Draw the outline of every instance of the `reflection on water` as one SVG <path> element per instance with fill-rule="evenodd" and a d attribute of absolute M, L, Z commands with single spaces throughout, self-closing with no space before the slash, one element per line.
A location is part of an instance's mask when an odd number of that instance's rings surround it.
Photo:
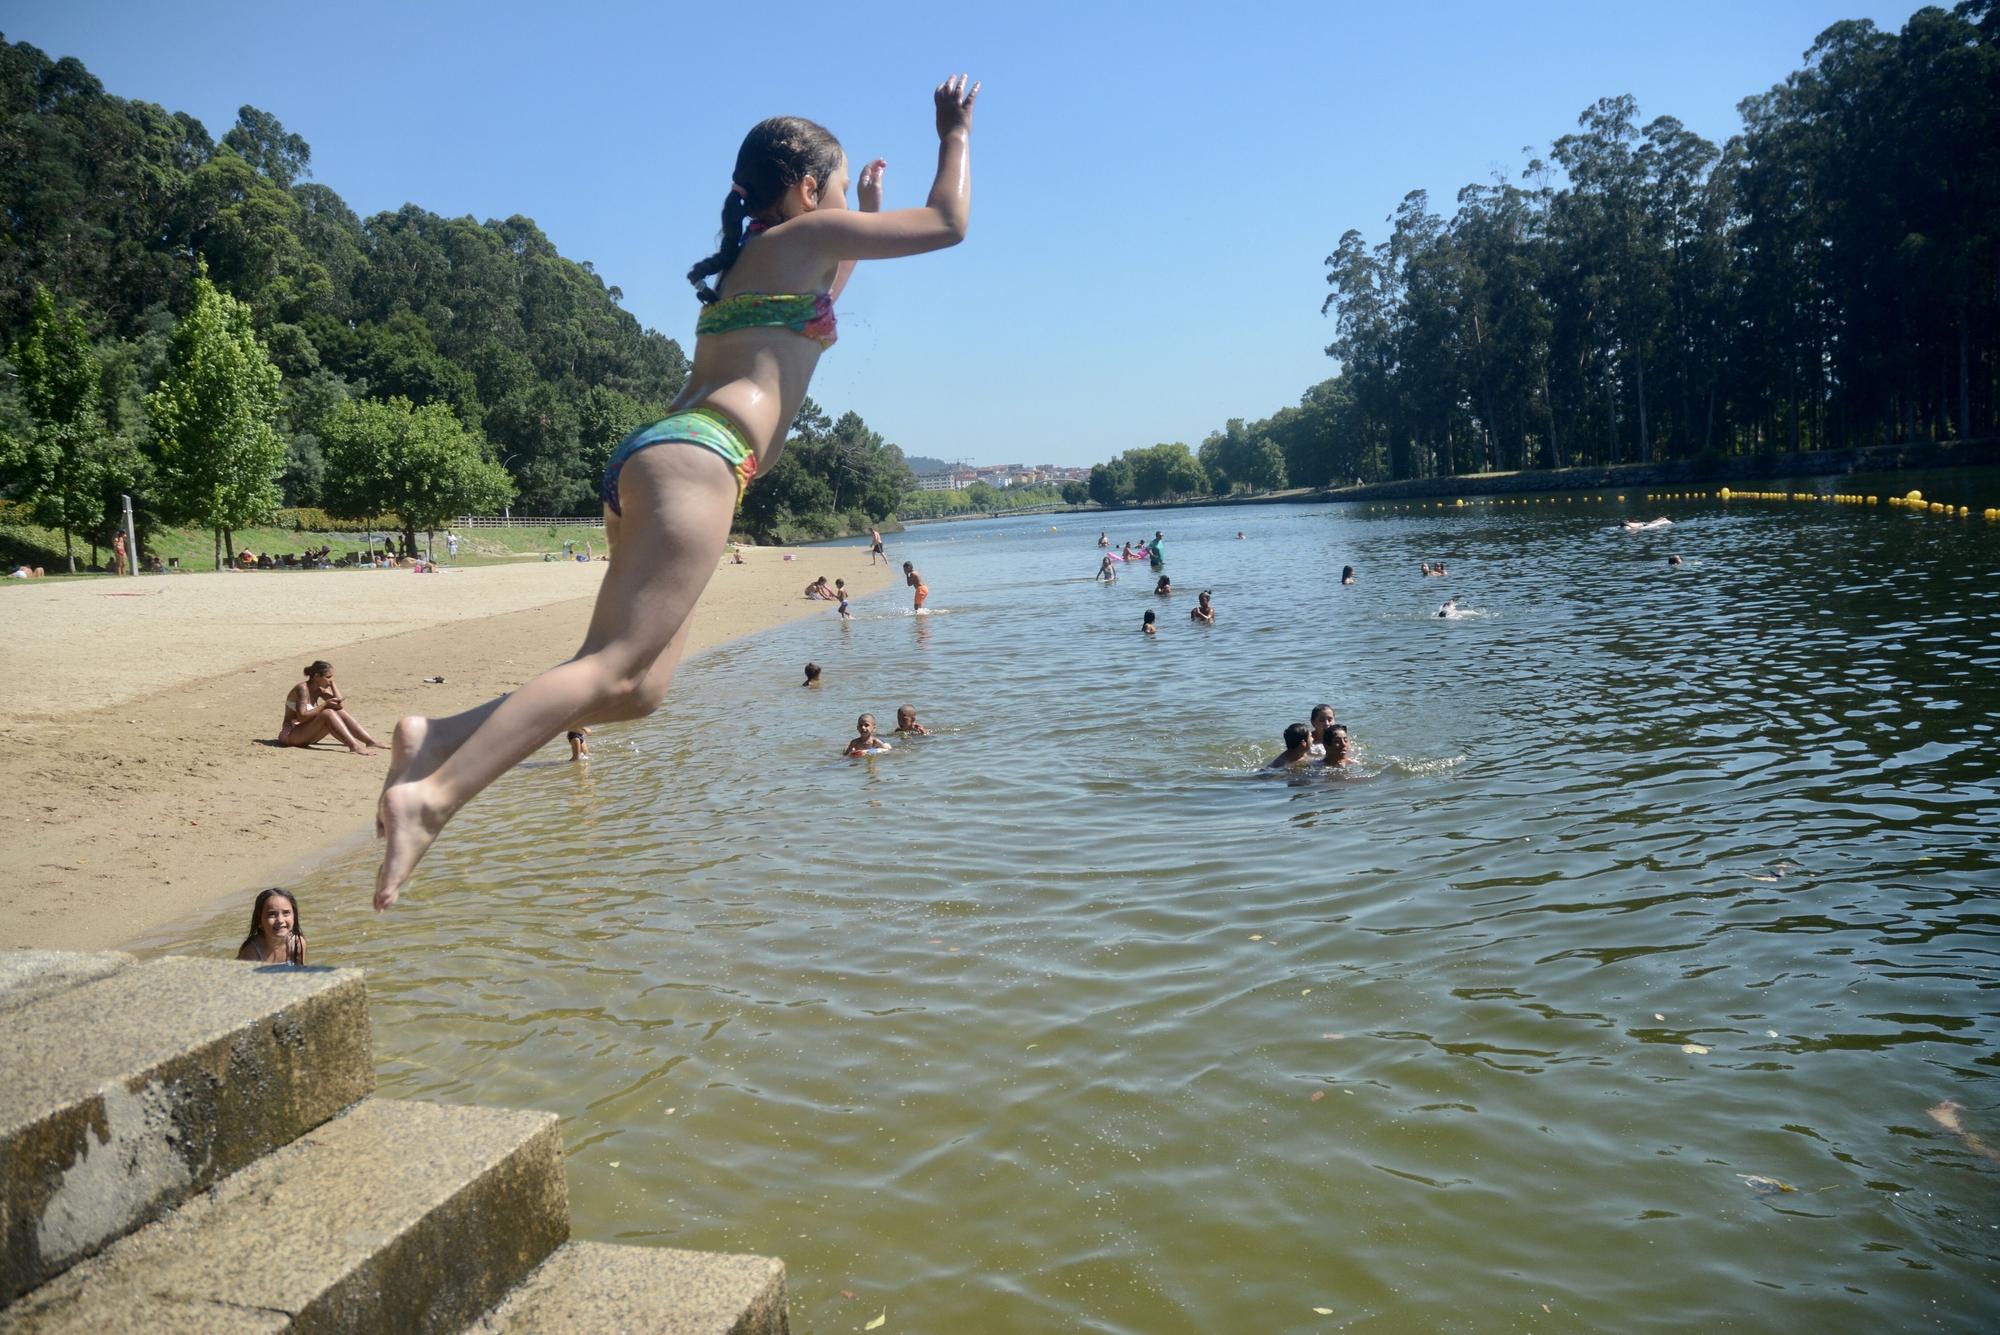
<path fill-rule="evenodd" d="M 2000 1112 L 1994 1020 L 2000 527 L 1847 507 L 1676 505 L 1673 528 L 1627 534 L 1614 521 L 1657 508 L 1590 500 L 1560 508 L 1367 517 L 1350 507 L 1275 507 L 946 525 L 902 537 L 933 588 L 934 615 L 912 616 L 897 590 L 689 664 L 660 716 L 595 734 L 592 763 L 524 765 L 456 822 L 393 917 L 367 915 L 368 852 L 300 884 L 317 960 L 367 967 L 385 1093 L 556 1109 L 564 1114 L 578 1236 L 783 1255 L 799 1329 L 1024 1330 L 1959 1328 L 1994 1325 Z M 1360 765 L 1336 778 L 1254 772 L 1317 700 L 1331 701 L 1360 742 Z M 1176 596 L 1155 599 L 1145 567 L 1098 587 L 1096 532 L 1167 529 Z M 939 732 L 869 761 L 837 758 L 857 714 L 909 703 Z M 237 908 L 180 944 L 233 949 Z M 1215 590 L 1217 626 L 1186 619 L 1199 589 Z M 797 687 L 807 658 L 825 665 L 822 690 Z M 1435 618 L 1450 593 L 1479 615 Z"/>

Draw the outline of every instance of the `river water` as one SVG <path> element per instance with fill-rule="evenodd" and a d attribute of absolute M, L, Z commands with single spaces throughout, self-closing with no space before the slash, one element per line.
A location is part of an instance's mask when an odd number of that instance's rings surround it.
<path fill-rule="evenodd" d="M 931 585 L 931 615 L 913 616 L 901 590 L 712 652 L 686 666 L 661 714 L 596 734 L 588 768 L 548 751 L 496 785 L 452 825 L 393 916 L 367 914 L 368 849 L 297 884 L 316 961 L 367 969 L 383 1094 L 561 1112 L 577 1236 L 784 1257 L 796 1330 L 920 1331 L 1993 1329 L 2000 1318 L 1999 916 L 2000 525 L 1980 521 L 1997 481 L 1963 477 L 1839 480 L 1837 490 L 1926 490 L 1974 509 L 1969 522 L 1872 506 L 1585 498 L 1442 509 L 1280 506 L 954 523 L 891 538 Z M 1259 773 L 1285 726 L 1327 700 L 1361 744 L 1350 772 Z M 1163 528 L 1175 595 L 1158 599 L 1143 563 L 1111 587 L 1092 582 L 1104 525 L 1119 542 Z M 837 757 L 862 709 L 889 723 L 902 702 L 938 731 L 874 760 Z M 233 950 L 238 906 L 173 941 L 180 950 Z M 1215 627 L 1187 619 L 1198 589 L 1215 591 Z M 1625 533 L 1615 521 L 1658 514 L 1672 527 Z M 799 687 L 808 658 L 825 665 L 822 689 Z"/>

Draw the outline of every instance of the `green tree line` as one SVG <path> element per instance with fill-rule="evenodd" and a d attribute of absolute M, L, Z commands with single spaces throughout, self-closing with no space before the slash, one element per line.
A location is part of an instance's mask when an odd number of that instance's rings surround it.
<path fill-rule="evenodd" d="M 1922 8 L 1896 33 L 1854 20 L 1828 27 L 1785 82 L 1741 102 L 1742 131 L 1718 147 L 1667 115 L 1643 122 L 1631 96 L 1601 99 L 1519 177 L 1465 186 L 1447 217 L 1419 190 L 1404 198 L 1379 241 L 1350 229 L 1328 257 L 1323 311 L 1332 317 L 1338 373 L 1265 421 L 1230 424 L 1201 447 L 1202 482 L 1175 456 L 1176 482 L 1129 453 L 1092 476 L 1092 496 L 1108 502 L 1249 485 L 1319 485 L 1480 471 L 1673 460 L 1993 435 L 2000 422 L 2000 0 L 1967 0 L 1951 10 Z"/>
<path fill-rule="evenodd" d="M 395 519 L 407 531 L 510 501 L 526 513 L 595 514 L 597 478 L 612 448 L 629 430 L 661 416 L 687 379 L 687 358 L 678 342 L 641 326 L 589 264 L 565 259 L 531 219 L 444 218 L 412 204 L 363 219 L 311 172 L 311 147 L 270 113 L 246 105 L 218 144 L 194 117 L 109 94 L 79 61 L 0 41 L 0 351 L 0 495 L 25 502 L 47 527 L 100 540 L 111 529 L 122 492 L 136 496 L 142 522 L 209 526 L 223 547 L 232 528 L 260 520 L 279 504 Z M 815 408 L 745 514 L 744 529 L 760 537 L 824 535 L 863 518 L 885 519 L 912 482 L 898 452 L 851 412 L 832 422 Z"/>

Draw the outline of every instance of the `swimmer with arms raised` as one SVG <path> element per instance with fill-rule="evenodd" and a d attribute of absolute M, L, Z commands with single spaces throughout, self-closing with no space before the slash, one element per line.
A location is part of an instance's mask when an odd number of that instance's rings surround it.
<path fill-rule="evenodd" d="M 821 126 L 798 117 L 775 117 L 755 125 L 742 144 L 722 199 L 720 249 L 689 272 L 702 304 L 688 377 L 667 418 L 631 433 L 614 451 L 599 486 L 612 555 L 584 641 L 575 656 L 500 699 L 448 718 L 407 717 L 397 727 L 390 773 L 377 803 L 377 827 L 386 844 L 373 895 L 377 910 L 393 905 L 432 842 L 457 812 L 494 780 L 569 728 L 644 717 L 660 705 L 687 643 L 690 615 L 728 540 L 745 485 L 775 464 L 821 355 L 836 339 L 834 307 L 856 262 L 917 255 L 954 246 L 966 237 L 971 209 L 969 142 L 978 85 L 960 74 L 937 85 L 932 95 L 939 147 L 936 172 L 923 207 L 882 211 L 883 162 L 869 162 L 858 175 L 859 211 L 846 207 L 851 165 L 836 138 Z"/>

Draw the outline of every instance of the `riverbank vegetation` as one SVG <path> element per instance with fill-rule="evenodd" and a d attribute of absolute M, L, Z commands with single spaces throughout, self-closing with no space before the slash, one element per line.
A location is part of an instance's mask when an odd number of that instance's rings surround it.
<path fill-rule="evenodd" d="M 1402 200 L 1385 238 L 1348 230 L 1328 257 L 1324 301 L 1340 371 L 1264 421 L 1231 421 L 1194 452 L 1179 444 L 1128 452 L 1092 474 L 1092 497 L 1108 503 L 1287 483 L 1309 487 L 1487 471 L 1655 462 L 1989 436 L 2000 430 L 2000 2 L 1968 0 L 1952 9 L 1920 8 L 1897 33 L 1857 20 L 1828 27 L 1785 82 L 1741 102 L 1742 131 L 1718 146 L 1667 115 L 1645 121 L 1631 96 L 1605 97 L 1517 175 L 1465 186 L 1447 214 L 1420 190 Z"/>

